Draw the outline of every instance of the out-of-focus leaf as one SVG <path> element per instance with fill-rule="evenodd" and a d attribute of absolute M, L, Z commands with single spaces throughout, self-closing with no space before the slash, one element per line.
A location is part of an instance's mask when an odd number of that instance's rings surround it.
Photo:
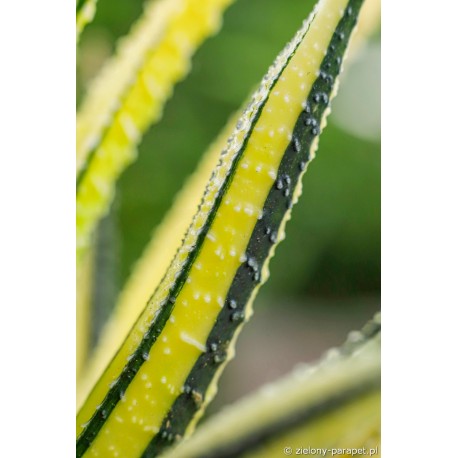
<path fill-rule="evenodd" d="M 96 10 L 97 0 L 77 0 L 76 7 L 76 36 L 77 42 L 80 35 L 86 25 L 93 20 Z"/>
<path fill-rule="evenodd" d="M 275 61 L 239 121 L 206 190 L 203 200 L 179 250 L 161 282 L 123 344 L 81 408 L 77 420 L 77 456 L 96 456 L 114 452 L 131 456 L 155 456 L 190 432 L 216 390 L 216 382 L 226 363 L 233 355 L 235 340 L 243 324 L 251 314 L 251 304 L 259 287 L 268 277 L 268 263 L 284 233 L 285 224 L 301 192 L 301 178 L 318 145 L 318 136 L 324 127 L 344 55 L 363 0 L 321 0 L 310 17 Z"/>
<path fill-rule="evenodd" d="M 120 179 L 118 196 L 122 257 L 120 280 L 125 282 L 150 237 L 151 228 L 158 225 L 186 177 L 196 165 L 200 155 L 224 124 L 229 114 L 239 106 L 252 86 L 260 79 L 265 68 L 273 58 L 279 45 L 299 26 L 301 14 L 314 4 L 300 0 L 240 0 L 227 11 L 225 25 L 220 34 L 205 43 L 196 56 L 192 73 L 176 90 L 176 95 L 167 106 L 163 120 L 151 129 L 140 148 L 139 158 Z M 327 134 L 321 140 L 322 144 L 320 157 L 311 165 L 313 172 L 304 183 L 305 198 L 300 200 L 295 210 L 296 216 L 289 227 L 288 237 L 272 264 L 272 278 L 260 294 L 299 296 L 307 293 L 332 295 L 377 294 L 380 284 L 380 142 L 357 138 L 338 128 L 333 122 L 331 112 Z M 160 167 L 155 166 L 156 154 L 160 161 Z M 263 20 L 259 19 L 259 10 L 263 10 Z M 346 61 L 346 71 L 352 65 Z M 175 134 L 179 125 L 180 135 Z M 174 159 L 179 155 L 179 163 Z"/>
<path fill-rule="evenodd" d="M 76 316 L 76 375 L 79 376 L 86 360 L 89 349 L 90 335 L 91 295 L 93 272 L 93 254 L 91 250 L 88 250 L 85 255 L 81 263 L 81 268 L 77 271 L 76 282 L 77 293 Z"/>
<path fill-rule="evenodd" d="M 235 126 L 240 113 L 237 113 L 229 122 L 217 139 L 205 154 L 195 173 L 190 177 L 161 224 L 155 231 L 141 258 L 137 263 L 119 298 L 118 302 L 103 331 L 99 341 L 78 384 L 77 395 L 77 405 L 79 406 L 99 378 L 119 347 L 127 336 L 151 295 L 154 286 L 158 284 L 181 244 L 187 228 L 191 225 L 192 219 L 197 209 L 207 184 L 231 133 Z"/>
<path fill-rule="evenodd" d="M 135 158 L 136 148 L 145 130 L 161 117 L 163 105 L 170 96 L 175 83 L 189 71 L 191 56 L 203 40 L 218 29 L 223 11 L 234 0 L 160 0 L 148 3 L 143 15 L 126 38 L 122 42 L 117 53 L 106 65 L 88 92 L 77 117 L 77 260 L 88 245 L 90 237 L 97 222 L 107 212 L 113 196 L 115 182 L 120 174 Z"/>
<path fill-rule="evenodd" d="M 375 457 L 380 437 L 380 375 L 381 371 L 380 350 L 380 316 L 378 315 L 359 332 L 352 332 L 347 341 L 339 350 L 331 349 L 322 360 L 311 366 L 299 367 L 284 379 L 263 387 L 257 392 L 229 407 L 224 408 L 220 413 L 208 419 L 190 439 L 186 440 L 165 454 L 163 458 L 274 458 L 285 455 L 296 455 L 296 451 L 305 449 L 312 455 L 311 449 L 320 450 L 319 456 L 331 455 L 334 449 L 334 456 L 368 456 L 371 448 Z M 322 455 L 321 450 L 327 451 Z"/>

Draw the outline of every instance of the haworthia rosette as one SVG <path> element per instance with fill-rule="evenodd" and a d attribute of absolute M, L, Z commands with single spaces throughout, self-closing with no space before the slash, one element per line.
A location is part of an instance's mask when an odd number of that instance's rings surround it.
<path fill-rule="evenodd" d="M 77 456 L 155 456 L 190 432 L 216 390 L 216 382 L 227 361 L 233 356 L 235 340 L 243 324 L 252 313 L 251 304 L 260 285 L 268 277 L 268 262 L 283 234 L 292 206 L 299 198 L 301 178 L 309 161 L 314 157 L 320 131 L 323 127 L 351 33 L 355 25 L 362 0 L 321 0 L 307 21 L 271 67 L 238 123 L 207 188 L 203 200 L 179 250 L 160 284 L 125 341 L 81 408 L 77 418 Z"/>
<path fill-rule="evenodd" d="M 160 0 L 148 2 L 143 15 L 127 37 L 122 40 L 118 52 L 105 66 L 90 88 L 77 116 L 77 261 L 87 247 L 92 233 L 98 221 L 107 211 L 113 197 L 116 179 L 135 158 L 137 146 L 147 128 L 161 117 L 163 106 L 172 93 L 173 86 L 189 72 L 191 57 L 199 45 L 219 28 L 223 12 L 235 0 Z"/>

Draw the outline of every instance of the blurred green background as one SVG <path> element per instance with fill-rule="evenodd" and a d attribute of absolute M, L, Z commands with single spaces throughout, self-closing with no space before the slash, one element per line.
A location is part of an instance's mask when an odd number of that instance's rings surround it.
<path fill-rule="evenodd" d="M 342 342 L 348 331 L 362 325 L 380 306 L 380 34 L 376 32 L 351 65 L 347 64 L 328 125 L 321 138 L 319 150 L 304 179 L 303 194 L 287 226 L 287 237 L 278 248 L 271 264 L 271 276 L 255 301 L 255 315 L 242 334 L 237 346 L 237 357 L 224 374 L 215 408 L 290 370 L 296 362 L 314 359 L 325 349 Z M 276 55 L 293 35 L 313 7 L 314 0 L 238 0 L 227 10 L 220 33 L 206 42 L 194 56 L 191 74 L 175 88 L 173 98 L 167 103 L 162 120 L 150 129 L 140 145 L 138 160 L 122 175 L 111 212 L 99 228 L 96 283 L 94 296 L 97 307 L 94 317 L 94 343 L 99 329 L 144 247 L 187 177 L 194 169 L 202 154 L 224 125 L 229 116 L 239 107 L 264 74 Z M 78 68 L 78 99 L 83 98 L 85 89 L 108 56 L 113 52 L 116 39 L 127 33 L 133 21 L 141 14 L 143 0 L 100 0 L 94 22 L 88 26 L 81 39 Z"/>

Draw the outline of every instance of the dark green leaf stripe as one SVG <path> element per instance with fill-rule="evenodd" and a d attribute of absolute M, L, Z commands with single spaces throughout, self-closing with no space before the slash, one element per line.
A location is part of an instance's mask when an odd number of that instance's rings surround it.
<path fill-rule="evenodd" d="M 276 180 L 268 193 L 261 212 L 249 238 L 242 264 L 235 271 L 228 291 L 221 303 L 222 308 L 203 345 L 189 340 L 189 336 L 181 340 L 203 348 L 189 372 L 181 394 L 176 395 L 158 431 L 152 431 L 149 445 L 145 444 L 143 456 L 156 456 L 164 449 L 187 433 L 213 395 L 212 387 L 231 354 L 236 334 L 251 312 L 249 306 L 259 285 L 265 280 L 268 260 L 273 255 L 273 250 L 283 235 L 284 225 L 297 196 L 300 179 L 316 148 L 318 135 L 323 124 L 336 79 L 341 69 L 342 59 L 363 0 L 349 0 L 346 11 L 326 47 L 326 53 L 315 71 L 319 70 L 292 133 L 291 141 L 281 157 Z M 268 96 L 265 87 L 260 92 L 264 99 L 254 97 L 252 106 L 248 108 L 245 121 L 249 121 L 240 147 L 229 164 L 221 185 L 212 183 L 218 181 L 218 173 L 224 172 L 224 153 L 220 170 L 216 170 L 207 192 L 210 197 L 208 201 L 204 200 L 185 241 L 190 238 L 192 242 L 190 249 L 178 253 L 177 258 L 186 251 L 186 256 L 182 262 L 174 263 L 150 302 L 160 297 L 162 291 L 167 291 L 157 310 L 147 309 L 135 325 L 131 334 L 80 411 L 77 428 L 83 427 L 77 439 L 77 456 L 81 457 L 96 442 L 99 451 L 108 446 L 108 439 L 100 434 L 103 427 L 112 434 L 116 418 L 124 419 L 117 414 L 112 418 L 114 411 L 122 412 L 126 394 L 132 384 L 140 385 L 140 369 L 146 381 L 150 375 L 159 378 L 161 371 L 170 370 L 160 365 L 151 366 L 150 354 L 156 354 L 165 328 L 172 329 L 175 302 L 189 296 L 182 292 L 190 278 L 191 269 L 200 269 L 194 266 L 197 258 L 202 255 L 204 246 L 209 246 L 208 238 L 222 207 L 237 173 L 239 177 L 248 144 L 275 86 L 300 43 L 308 27 L 304 27 L 289 47 L 287 57 L 270 77 Z M 205 208 L 216 188 L 215 197 L 201 227 L 197 221 L 206 213 Z M 144 433 L 140 441 L 131 436 L 126 438 L 139 447 L 146 437 Z M 104 385 L 110 380 L 110 388 L 105 392 Z M 92 404 L 97 409 L 89 418 Z M 167 287 L 167 275 L 174 280 Z M 145 372 L 143 365 L 156 369 Z M 126 444 L 118 443 L 118 450 Z M 237 132 L 244 132 L 242 125 Z M 127 364 L 120 365 L 127 357 Z M 192 241 L 193 231 L 197 234 Z M 112 426 L 106 427 L 108 420 Z M 93 456 L 100 454 L 94 451 Z"/>
<path fill-rule="evenodd" d="M 111 388 L 99 409 L 100 413 L 96 413 L 77 440 L 77 457 L 81 457 L 97 434 L 110 414 L 125 392 L 130 382 L 134 377 L 140 367 L 145 361 L 145 355 L 160 335 L 172 312 L 176 298 L 187 279 L 189 271 L 196 258 L 218 210 L 222 199 L 242 156 L 248 139 L 267 99 L 260 106 L 243 145 L 237 154 L 229 172 L 217 196 L 211 212 L 197 239 L 195 246 L 190 252 L 180 273 L 167 298 L 151 326 L 145 334 L 143 340 L 126 366 L 117 381 Z M 281 75 L 281 71 L 273 81 L 272 86 Z M 243 320 L 243 316 L 239 317 Z"/>
<path fill-rule="evenodd" d="M 372 433 L 379 433 L 380 360 L 380 316 L 378 315 L 360 331 L 350 333 L 346 343 L 338 349 L 332 349 L 315 365 L 298 368 L 284 379 L 260 390 L 256 393 L 226 409 L 207 421 L 190 440 L 165 454 L 164 458 L 223 458 L 247 456 L 264 456 L 259 449 L 268 445 L 274 457 L 283 451 L 283 447 L 291 444 L 293 437 L 303 438 L 305 432 L 314 437 L 313 428 L 327 431 L 328 443 L 335 447 L 345 435 L 346 423 L 357 427 L 364 423 L 366 429 L 356 441 L 362 441 L 356 447 L 362 446 Z M 346 422 L 329 420 L 335 415 L 346 418 Z M 321 442 L 318 446 L 326 446 L 321 435 L 314 435 Z M 304 440 L 300 445 L 317 446 Z M 280 445 L 277 452 L 275 444 Z"/>
<path fill-rule="evenodd" d="M 188 425 L 202 405 L 205 399 L 205 393 L 217 374 L 219 368 L 225 363 L 228 349 L 238 328 L 242 326 L 245 320 L 245 309 L 254 290 L 261 280 L 261 271 L 269 256 L 272 245 L 276 243 L 285 214 L 293 205 L 293 194 L 302 173 L 311 159 L 310 153 L 312 144 L 319 132 L 321 120 L 329 102 L 335 81 L 340 71 L 343 57 L 351 32 L 355 25 L 362 0 L 349 1 L 346 15 L 341 20 L 334 34 L 325 57 L 320 68 L 320 73 L 305 104 L 305 108 L 295 126 L 291 142 L 284 154 L 279 170 L 278 179 L 271 189 L 264 206 L 263 217 L 256 225 L 247 248 L 247 261 L 238 270 L 230 289 L 223 308 L 207 341 L 207 347 L 210 351 L 202 354 L 190 374 L 186 383 L 186 392 L 180 395 L 164 420 L 160 433 L 156 435 L 144 453 L 143 458 L 150 458 L 158 455 L 167 447 L 183 436 Z"/>

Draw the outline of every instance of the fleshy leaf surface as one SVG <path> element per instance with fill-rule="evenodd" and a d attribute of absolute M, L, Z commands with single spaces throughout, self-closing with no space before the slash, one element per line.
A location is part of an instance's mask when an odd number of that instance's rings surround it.
<path fill-rule="evenodd" d="M 285 224 L 301 191 L 301 178 L 317 147 L 319 134 L 324 126 L 344 55 L 363 0 L 321 0 L 309 18 L 273 64 L 238 122 L 207 187 L 201 204 L 179 250 L 157 289 L 116 355 L 89 395 L 77 417 L 77 456 L 155 456 L 190 433 L 216 391 L 216 383 L 227 361 L 233 357 L 235 340 L 244 322 L 250 317 L 255 294 L 268 275 L 268 263 L 284 233 Z"/>

